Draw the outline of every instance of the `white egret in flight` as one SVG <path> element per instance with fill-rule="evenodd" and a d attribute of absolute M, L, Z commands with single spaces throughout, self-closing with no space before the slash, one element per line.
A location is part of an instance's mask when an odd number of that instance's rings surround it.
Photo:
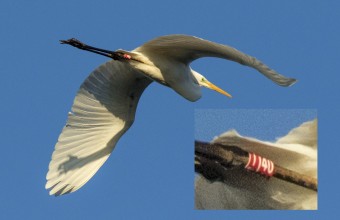
<path fill-rule="evenodd" d="M 196 59 L 203 57 L 218 57 L 237 62 L 256 69 L 265 76 L 281 86 L 290 86 L 297 80 L 282 76 L 255 58 L 245 54 L 231 47 L 201 39 L 196 37 L 183 35 L 170 35 L 156 38 L 129 52 L 124 50 L 110 51 L 89 46 L 75 39 L 66 40 L 60 42 L 85 50 L 106 56 L 113 59 L 101 65 L 91 73 L 81 86 L 75 98 L 71 111 L 68 115 L 68 120 L 60 135 L 54 150 L 47 175 L 46 189 L 50 190 L 50 195 L 60 195 L 76 191 L 81 187 L 94 175 L 107 159 L 121 136 L 129 129 L 133 122 L 138 101 L 144 90 L 151 82 L 155 81 L 171 88 L 189 101 L 197 101 L 201 96 L 201 85 L 230 97 L 228 93 L 208 81 L 207 78 L 190 68 L 189 64 Z"/>

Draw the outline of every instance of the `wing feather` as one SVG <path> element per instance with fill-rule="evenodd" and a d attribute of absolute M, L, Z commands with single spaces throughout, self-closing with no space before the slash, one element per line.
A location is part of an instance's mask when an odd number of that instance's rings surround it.
<path fill-rule="evenodd" d="M 296 82 L 296 79 L 286 77 L 278 73 L 254 57 L 248 55 L 232 47 L 216 43 L 192 36 L 184 35 L 169 35 L 165 36 L 159 37 L 150 41 L 135 49 L 136 52 L 140 52 L 150 57 L 154 56 L 155 57 L 163 56 L 169 59 L 173 59 L 187 64 L 201 57 L 217 57 L 233 61 L 256 69 L 265 76 L 281 86 L 289 86 Z"/>
<path fill-rule="evenodd" d="M 100 66 L 90 74 L 81 86 L 76 96 L 72 107 L 72 111 L 68 115 L 68 120 L 59 137 L 49 165 L 49 170 L 46 177 L 47 181 L 46 185 L 46 189 L 50 190 L 50 195 L 60 195 L 76 191 L 81 187 L 94 175 L 107 159 L 114 148 L 117 141 L 133 123 L 137 104 L 140 97 L 145 88 L 151 83 L 151 80 L 142 75 L 127 62 L 110 61 Z"/>

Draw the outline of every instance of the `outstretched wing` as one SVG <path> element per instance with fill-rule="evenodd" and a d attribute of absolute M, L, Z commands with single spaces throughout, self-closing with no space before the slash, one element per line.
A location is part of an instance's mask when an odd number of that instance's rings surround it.
<path fill-rule="evenodd" d="M 217 57 L 234 61 L 247 66 L 254 68 L 271 80 L 282 86 L 289 86 L 296 82 L 296 79 L 285 77 L 267 66 L 257 59 L 253 57 L 241 52 L 236 49 L 229 46 L 216 43 L 192 36 L 182 35 L 170 35 L 159 37 L 150 41 L 135 49 L 136 52 L 141 52 L 150 57 L 155 56 L 165 56 L 176 60 L 188 64 L 194 60 L 203 57 Z"/>
<path fill-rule="evenodd" d="M 117 141 L 133 123 L 137 104 L 141 95 L 144 90 L 152 81 L 141 74 L 136 70 L 127 62 L 113 61 L 109 61 L 100 66 L 90 74 L 81 86 L 75 98 L 72 108 L 72 112 L 69 113 L 67 122 L 60 135 L 54 150 L 47 175 L 46 189 L 50 190 L 51 195 L 60 195 L 76 191 L 81 187 L 94 175 L 107 159 L 114 148 Z"/>

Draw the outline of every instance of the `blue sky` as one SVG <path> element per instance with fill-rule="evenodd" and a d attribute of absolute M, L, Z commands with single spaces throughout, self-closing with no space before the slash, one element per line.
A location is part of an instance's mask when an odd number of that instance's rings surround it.
<path fill-rule="evenodd" d="M 273 219 L 316 219 L 339 216 L 338 202 L 339 189 L 333 170 L 339 168 L 337 156 L 339 152 L 339 69 L 337 64 L 340 53 L 339 32 L 339 1 L 178 1 L 78 1 L 16 1 L 2 0 L 0 4 L 0 61 L 1 133 L 0 144 L 2 152 L 0 171 L 1 175 L 0 219 L 210 219 Z M 184 33 L 227 44 L 258 58 L 282 74 L 296 78 L 300 81 L 290 89 L 277 86 L 252 69 L 220 59 L 206 58 L 194 62 L 192 67 L 210 80 L 233 95 L 233 99 L 229 99 L 215 92 L 203 89 L 203 98 L 195 103 L 189 102 L 168 88 L 154 83 L 144 92 L 137 110 L 135 123 L 119 142 L 110 158 L 95 176 L 81 189 L 75 193 L 57 198 L 49 196 L 44 187 L 47 168 L 55 143 L 65 122 L 76 92 L 82 82 L 92 70 L 108 59 L 60 44 L 57 40 L 75 37 L 92 45 L 113 50 L 120 48 L 130 50 L 150 39 L 158 36 L 173 33 Z M 193 163 L 194 119 L 195 109 L 316 109 L 319 119 L 319 210 L 311 212 L 271 211 L 194 211 L 194 168 Z"/>
<path fill-rule="evenodd" d="M 211 141 L 214 137 L 232 129 L 235 129 L 241 136 L 255 137 L 260 140 L 275 142 L 277 138 L 287 135 L 290 130 L 297 127 L 303 123 L 317 118 L 317 109 L 196 109 L 194 114 L 195 118 L 195 139 L 198 140 Z"/>

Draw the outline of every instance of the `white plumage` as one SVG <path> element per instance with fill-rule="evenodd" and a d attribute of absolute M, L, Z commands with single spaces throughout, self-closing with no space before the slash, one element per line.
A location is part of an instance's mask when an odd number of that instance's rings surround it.
<path fill-rule="evenodd" d="M 85 184 L 97 171 L 108 158 L 116 143 L 119 139 L 132 124 L 134 119 L 137 103 L 140 96 L 143 91 L 151 82 L 151 80 L 142 75 L 137 73 L 128 63 L 123 62 L 110 61 L 102 65 L 89 76 L 82 85 L 75 98 L 72 110 L 69 114 L 67 123 L 62 132 L 55 147 L 49 167 L 46 188 L 51 188 L 50 194 L 58 195 L 75 191 Z"/>
<path fill-rule="evenodd" d="M 50 195 L 60 195 L 75 191 L 84 185 L 98 170 L 107 159 L 114 148 L 116 143 L 133 122 L 138 101 L 143 91 L 151 82 L 155 81 L 172 88 L 176 92 L 190 101 L 195 101 L 201 97 L 200 87 L 203 86 L 217 91 L 225 95 L 230 95 L 210 82 L 203 76 L 190 68 L 189 64 L 196 59 L 207 56 L 218 57 L 234 61 L 254 68 L 276 83 L 282 86 L 288 86 L 294 83 L 295 79 L 284 77 L 268 67 L 258 60 L 231 47 L 215 43 L 191 36 L 181 35 L 169 35 L 152 40 L 130 52 L 122 50 L 118 50 L 114 52 L 88 46 L 73 39 L 63 42 L 82 49 L 112 57 L 117 60 L 108 61 L 94 70 L 81 86 L 76 96 L 65 127 L 60 135 L 52 156 L 47 175 L 46 188 L 50 190 Z"/>

